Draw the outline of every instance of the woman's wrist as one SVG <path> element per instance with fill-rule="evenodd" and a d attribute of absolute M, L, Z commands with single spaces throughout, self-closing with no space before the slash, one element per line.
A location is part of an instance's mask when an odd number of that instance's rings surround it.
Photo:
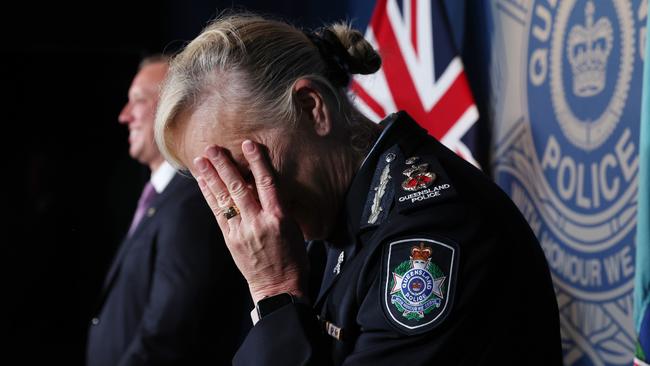
<path fill-rule="evenodd" d="M 290 280 L 275 284 L 268 284 L 263 286 L 259 286 L 249 285 L 251 296 L 255 304 L 260 300 L 266 297 L 269 297 L 284 293 L 287 293 L 297 298 L 306 298 L 306 293 L 298 283 L 300 281 L 294 280 Z"/>

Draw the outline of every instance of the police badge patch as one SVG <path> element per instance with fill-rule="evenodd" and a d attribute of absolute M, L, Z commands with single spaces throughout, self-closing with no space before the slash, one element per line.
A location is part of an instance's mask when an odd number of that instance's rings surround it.
<path fill-rule="evenodd" d="M 382 264 L 382 306 L 388 320 L 400 331 L 407 334 L 417 334 L 432 329 L 444 319 L 450 310 L 456 278 L 458 250 L 456 245 L 448 241 L 443 242 L 426 238 L 412 238 L 394 241 L 384 248 Z"/>

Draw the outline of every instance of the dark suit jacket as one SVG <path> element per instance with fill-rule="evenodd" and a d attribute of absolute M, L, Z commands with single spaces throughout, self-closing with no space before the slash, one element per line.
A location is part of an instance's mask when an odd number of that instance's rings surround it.
<path fill-rule="evenodd" d="M 229 364 L 235 350 L 251 324 L 249 313 L 252 305 L 245 281 L 233 263 L 217 225 L 194 180 L 177 174 L 165 189 L 154 201 L 150 209 L 131 236 L 124 240 L 108 273 L 97 309 L 90 325 L 86 357 L 88 366 L 119 365 L 178 365 Z"/>

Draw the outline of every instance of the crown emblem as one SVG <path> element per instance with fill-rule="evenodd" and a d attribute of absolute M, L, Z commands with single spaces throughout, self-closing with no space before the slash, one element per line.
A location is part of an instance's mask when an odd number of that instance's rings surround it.
<path fill-rule="evenodd" d="M 402 184 L 402 188 L 407 191 L 416 191 L 420 189 L 426 188 L 430 186 L 436 178 L 436 175 L 433 173 L 428 171 L 428 163 L 423 163 L 421 164 L 414 164 L 408 167 L 403 173 L 407 178 Z"/>
<path fill-rule="evenodd" d="M 606 80 L 606 72 L 607 60 L 612 48 L 613 38 L 613 29 L 610 21 L 606 18 L 602 17 L 594 23 L 595 4 L 589 0 L 585 6 L 585 24 L 573 26 L 569 34 L 567 44 L 567 52 L 573 76 L 573 91 L 575 95 L 582 97 L 590 97 L 598 94 L 604 89 Z"/>
<path fill-rule="evenodd" d="M 421 269 L 425 268 L 429 261 L 432 253 L 431 247 L 425 246 L 424 247 L 424 243 L 420 243 L 419 246 L 413 246 L 411 249 L 411 255 L 412 267 Z"/>

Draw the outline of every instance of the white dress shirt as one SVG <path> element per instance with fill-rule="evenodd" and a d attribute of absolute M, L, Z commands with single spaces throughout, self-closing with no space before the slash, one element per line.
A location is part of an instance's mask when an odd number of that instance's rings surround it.
<path fill-rule="evenodd" d="M 172 180 L 176 173 L 176 170 L 166 161 L 164 161 L 157 170 L 152 173 L 150 180 L 155 190 L 158 194 L 162 193 L 169 183 Z"/>

